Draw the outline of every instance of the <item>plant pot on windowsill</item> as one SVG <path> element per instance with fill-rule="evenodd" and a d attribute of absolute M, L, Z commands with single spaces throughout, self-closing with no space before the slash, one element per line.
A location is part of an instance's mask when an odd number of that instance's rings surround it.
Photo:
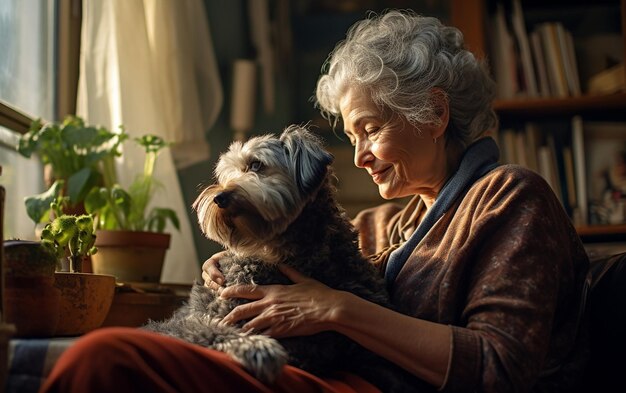
<path fill-rule="evenodd" d="M 179 223 L 176 212 L 168 208 L 149 207 L 150 202 L 159 185 L 153 175 L 158 152 L 168 145 L 162 138 L 149 134 L 135 140 L 145 149 L 144 169 L 126 189 L 117 184 L 111 186 L 92 189 L 85 198 L 85 206 L 87 211 L 96 217 L 99 229 L 96 233 L 96 247 L 100 250 L 92 259 L 92 268 L 95 273 L 115 275 L 119 282 L 159 283 L 165 255 L 170 243 L 170 234 L 164 233 L 166 223 L 170 222 L 175 228 L 179 230 Z"/>
<path fill-rule="evenodd" d="M 54 273 L 56 289 L 60 291 L 59 312 L 60 318 L 55 332 L 55 336 L 73 336 L 83 334 L 101 326 L 107 315 L 113 300 L 115 288 L 115 277 L 108 275 L 94 274 L 82 272 L 83 261 L 98 251 L 94 246 L 95 240 L 93 217 L 86 215 L 76 216 L 68 215 L 60 215 L 41 231 L 42 245 L 53 253 L 58 260 L 68 260 L 69 271 L 59 272 Z"/>
<path fill-rule="evenodd" d="M 4 244 L 6 274 L 5 281 L 5 318 L 7 322 L 15 325 L 16 329 L 15 337 L 49 337 L 54 335 L 59 319 L 60 292 L 54 285 L 55 278 L 54 273 L 57 262 L 56 257 L 41 246 L 39 242 L 20 240 L 8 240 Z"/>
<path fill-rule="evenodd" d="M 92 270 L 98 274 L 109 274 L 115 276 L 119 282 L 159 283 L 164 262 L 166 252 L 170 244 L 171 235 L 166 233 L 117 230 L 96 230 L 96 245 L 98 253 L 92 256 Z"/>
<path fill-rule="evenodd" d="M 115 286 L 115 277 L 110 275 L 73 272 L 55 272 L 55 286 L 60 292 L 59 312 L 62 317 L 58 321 L 55 336 L 74 336 L 81 335 L 100 327 L 106 318 L 114 298 Z"/>

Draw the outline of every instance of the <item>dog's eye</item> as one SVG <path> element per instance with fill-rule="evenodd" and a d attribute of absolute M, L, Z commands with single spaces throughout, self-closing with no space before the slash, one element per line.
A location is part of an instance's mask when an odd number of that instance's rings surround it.
<path fill-rule="evenodd" d="M 260 161 L 253 161 L 251 162 L 250 162 L 247 169 L 248 171 L 257 172 L 261 170 L 263 165 L 262 164 Z"/>

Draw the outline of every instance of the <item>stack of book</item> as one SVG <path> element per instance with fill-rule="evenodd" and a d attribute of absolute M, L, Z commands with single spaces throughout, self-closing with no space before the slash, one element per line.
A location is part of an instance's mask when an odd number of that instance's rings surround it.
<path fill-rule="evenodd" d="M 491 52 L 493 59 L 493 69 L 498 88 L 498 97 L 502 99 L 525 97 L 563 97 L 581 95 L 581 87 L 572 33 L 559 22 L 544 22 L 534 26 L 530 33 L 527 31 L 520 0 L 513 0 L 511 11 L 507 13 L 502 3 L 498 3 L 491 25 L 493 35 Z"/>
<path fill-rule="evenodd" d="M 626 224 L 626 123 L 616 122 L 583 121 L 582 116 L 574 116 L 569 123 L 537 123 L 529 122 L 517 127 L 503 129 L 498 132 L 497 138 L 501 151 L 501 162 L 522 165 L 540 174 L 551 187 L 576 225 L 617 224 Z"/>

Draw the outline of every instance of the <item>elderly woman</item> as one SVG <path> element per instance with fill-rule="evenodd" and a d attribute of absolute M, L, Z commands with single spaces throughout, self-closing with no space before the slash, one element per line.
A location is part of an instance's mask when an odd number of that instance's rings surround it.
<path fill-rule="evenodd" d="M 341 120 L 346 135 L 354 147 L 354 165 L 367 171 L 385 199 L 414 196 L 403 209 L 391 203 L 362 212 L 355 219 L 364 253 L 372 254 L 385 277 L 398 312 L 368 302 L 349 293 L 333 290 L 289 268 L 282 269 L 294 285 L 219 288 L 222 296 L 248 298 L 252 301 L 233 310 L 224 322 L 250 319 L 244 327 L 277 337 L 308 335 L 327 330 L 338 331 L 410 372 L 435 390 L 500 392 L 567 391 L 578 385 L 584 358 L 583 309 L 588 260 L 580 240 L 560 204 L 548 185 L 537 174 L 516 166 L 498 166 L 498 146 L 486 134 L 496 126 L 497 119 L 491 107 L 495 87 L 484 65 L 463 47 L 462 35 L 457 29 L 444 26 L 437 20 L 407 12 L 392 11 L 357 22 L 334 50 L 317 85 L 317 103 L 323 113 L 336 124 Z M 118 386 L 133 387 L 129 380 L 154 391 L 215 391 L 268 391 L 220 354 L 142 332 L 111 331 L 80 340 L 53 372 L 48 391 L 69 391 L 69 386 L 91 392 L 109 377 Z M 269 391 L 303 391 L 353 392 L 378 391 L 371 384 L 351 374 L 340 380 L 324 380 L 288 366 L 281 378 Z M 220 286 L 219 253 L 205 263 L 203 276 L 208 286 Z M 275 312 L 277 304 L 300 311 L 299 318 L 285 322 Z M 101 370 L 103 361 L 86 360 L 91 349 L 109 364 Z"/>

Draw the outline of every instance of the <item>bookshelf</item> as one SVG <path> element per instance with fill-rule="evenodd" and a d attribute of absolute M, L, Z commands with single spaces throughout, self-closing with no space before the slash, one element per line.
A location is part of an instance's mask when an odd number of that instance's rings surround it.
<path fill-rule="evenodd" d="M 500 117 L 506 119 L 525 116 L 554 115 L 558 115 L 562 116 L 587 113 L 596 114 L 599 112 L 611 112 L 621 114 L 626 111 L 626 93 L 618 93 L 609 95 L 583 95 L 574 97 L 562 98 L 532 98 L 501 100 L 494 101 L 494 108 L 498 113 Z"/>
<path fill-rule="evenodd" d="M 560 122 L 574 128 L 572 118 L 579 117 L 586 121 L 624 123 L 623 142 L 626 143 L 626 92 L 623 88 L 619 91 L 606 94 L 589 91 L 591 76 L 596 75 L 598 57 L 596 49 L 605 46 L 623 63 L 626 58 L 626 0 L 580 0 L 560 1 L 520 0 L 516 10 L 515 0 L 451 0 L 451 24 L 459 28 L 464 34 L 468 48 L 481 57 L 486 57 L 500 87 L 505 83 L 510 90 L 500 88 L 494 107 L 500 119 L 499 136 L 503 130 L 516 127 L 524 129 L 524 124 L 532 123 L 541 129 L 542 138 L 548 138 L 553 124 Z M 574 63 L 570 62 L 570 76 L 572 68 L 576 71 L 579 90 L 570 87 L 569 91 L 557 93 L 552 83 L 557 76 L 548 77 L 548 71 L 544 71 L 544 92 L 538 87 L 533 91 L 524 69 L 522 42 L 528 38 L 519 33 L 520 13 L 527 36 L 542 29 L 542 25 L 559 25 L 562 38 L 564 30 L 571 35 L 574 58 Z M 622 222 L 608 224 L 595 222 L 586 215 L 583 221 L 574 223 L 584 242 L 626 241 L 626 213 Z M 534 52 L 526 49 L 532 58 L 533 69 L 536 85 L 540 85 L 539 58 L 546 56 L 546 38 L 542 37 L 543 51 Z M 512 45 L 515 54 L 520 59 L 510 64 L 510 59 L 504 58 L 506 68 L 496 62 L 502 58 L 503 45 Z M 508 43 L 501 40 L 498 29 L 505 25 L 511 37 Z M 512 82 L 502 78 L 504 69 L 508 75 L 512 67 L 514 75 Z M 563 57 L 561 65 L 567 63 L 565 50 L 561 48 Z M 585 160 L 592 160 L 585 147 Z M 566 39 L 558 41 L 567 49 Z M 596 70 L 590 71 L 594 62 Z M 594 12 L 601 16 L 594 18 Z M 499 13 L 505 17 L 498 19 Z"/>

